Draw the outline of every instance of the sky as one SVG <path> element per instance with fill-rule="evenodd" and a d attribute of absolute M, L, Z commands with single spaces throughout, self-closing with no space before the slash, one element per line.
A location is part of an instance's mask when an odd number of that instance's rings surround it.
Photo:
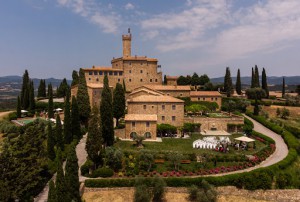
<path fill-rule="evenodd" d="M 22 75 L 27 68 L 31 78 L 71 78 L 72 71 L 81 68 L 96 66 L 110 66 L 111 58 L 122 56 L 122 34 L 126 34 L 129 26 L 132 34 L 132 55 L 137 55 L 157 58 L 164 74 L 169 75 L 206 74 L 211 78 L 224 76 L 226 67 L 230 67 L 232 76 L 236 76 L 237 69 L 241 69 L 241 76 L 250 76 L 253 65 L 258 65 L 259 69 L 266 68 L 267 76 L 291 76 L 300 75 L 300 0 L 150 0 L 27 0 L 0 0 L 0 76 L 15 75 Z"/>

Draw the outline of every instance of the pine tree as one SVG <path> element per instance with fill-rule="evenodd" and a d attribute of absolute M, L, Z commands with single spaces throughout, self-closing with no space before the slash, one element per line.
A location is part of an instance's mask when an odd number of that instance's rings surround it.
<path fill-rule="evenodd" d="M 17 117 L 20 118 L 21 116 L 21 105 L 20 98 L 18 95 L 17 102 L 17 111 L 16 109 L 17 113 Z"/>
<path fill-rule="evenodd" d="M 29 75 L 27 70 L 25 70 L 25 73 L 23 75 L 23 81 L 21 91 L 21 95 L 20 100 L 21 98 L 21 106 L 23 109 L 27 109 L 29 105 L 28 106 L 29 102 L 29 94 L 28 90 L 29 86 Z"/>
<path fill-rule="evenodd" d="M 65 180 L 64 173 L 62 165 L 62 156 L 60 148 L 58 148 L 57 155 L 57 168 L 56 185 L 56 197 L 58 202 L 60 202 L 65 201 L 67 192 L 66 189 L 67 188 L 66 185 Z"/>
<path fill-rule="evenodd" d="M 237 74 L 236 87 L 236 91 L 238 95 L 241 95 L 242 91 L 241 93 L 241 81 L 240 74 L 240 70 L 239 68 Z"/>
<path fill-rule="evenodd" d="M 89 159 L 90 159 L 94 162 L 95 166 L 96 167 L 100 165 L 101 163 L 101 155 L 100 155 L 102 147 L 103 142 L 102 133 L 102 128 L 101 121 L 99 113 L 99 110 L 95 105 L 92 110 L 92 113 L 90 121 L 89 120 L 88 134 L 86 142 L 86 146 L 85 148 L 88 154 Z"/>
<path fill-rule="evenodd" d="M 125 80 L 123 78 L 123 88 L 125 95 L 126 93 L 126 89 Z"/>
<path fill-rule="evenodd" d="M 64 144 L 62 131 L 62 127 L 61 120 L 59 114 L 57 114 L 56 119 L 56 141 L 57 145 L 56 143 L 57 147 L 59 147 L 63 152 L 64 148 Z"/>
<path fill-rule="evenodd" d="M 115 119 L 116 117 L 116 126 L 119 126 L 119 119 L 123 116 L 125 115 L 125 101 L 126 103 L 125 97 L 125 93 L 121 84 L 117 83 L 116 86 L 115 90 L 114 88 L 113 105 L 113 115 Z"/>
<path fill-rule="evenodd" d="M 76 70 L 73 70 L 72 75 L 72 80 L 73 78 L 71 85 L 72 86 L 79 84 L 78 83 L 79 78 L 78 73 Z"/>
<path fill-rule="evenodd" d="M 58 202 L 57 199 L 55 184 L 54 184 L 53 180 L 50 180 L 49 187 L 48 197 L 47 202 Z"/>
<path fill-rule="evenodd" d="M 72 134 L 71 121 L 70 106 L 70 102 L 69 93 L 67 93 L 65 101 L 64 116 L 64 136 L 63 134 L 64 139 L 64 143 L 66 144 L 70 144 L 72 142 L 73 138 Z"/>
<path fill-rule="evenodd" d="M 81 137 L 80 122 L 78 108 L 77 100 L 75 96 L 72 96 L 72 102 L 71 119 L 71 129 L 73 138 L 77 138 L 79 140 Z"/>
<path fill-rule="evenodd" d="M 266 94 L 267 99 L 269 96 L 269 91 L 267 83 L 267 78 L 265 68 L 263 68 L 262 75 L 262 89 L 265 90 Z"/>
<path fill-rule="evenodd" d="M 67 198 L 71 201 L 77 202 L 81 201 L 81 199 L 79 191 L 80 186 L 78 174 L 78 159 L 76 153 L 75 146 L 76 145 L 72 144 L 69 152 L 68 153 L 66 165 L 65 170 L 65 179 L 68 195 L 67 193 Z"/>
<path fill-rule="evenodd" d="M 252 70 L 251 83 L 251 88 L 254 88 L 255 86 L 255 76 L 253 67 L 252 66 Z"/>
<path fill-rule="evenodd" d="M 53 109 L 54 111 L 53 102 L 53 93 L 52 86 L 51 82 L 48 86 L 48 118 L 51 119 L 49 118 L 54 118 L 54 113 Z"/>
<path fill-rule="evenodd" d="M 285 96 L 285 77 L 283 77 L 282 86 L 282 98 L 286 97 Z"/>
<path fill-rule="evenodd" d="M 34 90 L 34 86 L 33 81 L 30 81 L 29 92 L 29 108 L 31 113 L 34 114 L 35 112 L 35 105 Z"/>
<path fill-rule="evenodd" d="M 259 73 L 257 65 L 255 65 L 255 71 L 254 78 L 255 86 L 254 87 L 260 88 L 260 86 Z"/>
<path fill-rule="evenodd" d="M 231 76 L 230 70 L 228 66 L 226 69 L 226 73 L 224 79 L 224 90 L 226 93 L 227 97 L 230 97 L 232 93 L 233 89 L 232 81 Z"/>
<path fill-rule="evenodd" d="M 107 146 L 112 146 L 114 141 L 114 133 L 113 118 L 112 99 L 112 95 L 111 91 L 109 87 L 107 75 L 105 75 L 104 78 L 104 85 L 101 97 L 102 97 L 100 105 L 100 114 L 102 126 L 102 134 L 104 141 L 104 145 Z"/>
<path fill-rule="evenodd" d="M 88 94 L 86 82 L 84 71 L 83 69 L 80 69 L 79 74 L 79 79 L 77 95 L 77 99 L 79 111 L 80 119 L 82 123 L 86 126 L 88 125 L 88 119 L 90 115 L 91 110 L 90 107 L 89 95 Z"/>
<path fill-rule="evenodd" d="M 47 154 L 49 159 L 54 160 L 55 158 L 56 157 L 54 148 L 55 144 L 55 138 L 53 134 L 52 126 L 50 121 L 48 122 L 47 137 Z"/>

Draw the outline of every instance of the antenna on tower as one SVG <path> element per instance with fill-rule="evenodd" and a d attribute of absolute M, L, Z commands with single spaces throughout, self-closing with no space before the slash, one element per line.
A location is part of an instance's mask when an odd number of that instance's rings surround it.
<path fill-rule="evenodd" d="M 128 28 L 128 34 L 130 34 L 130 28 Z"/>

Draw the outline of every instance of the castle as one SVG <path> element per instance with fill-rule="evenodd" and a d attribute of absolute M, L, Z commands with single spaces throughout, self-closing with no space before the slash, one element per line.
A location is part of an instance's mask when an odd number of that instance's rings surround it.
<path fill-rule="evenodd" d="M 161 67 L 158 63 L 157 59 L 144 56 L 131 56 L 131 44 L 132 36 L 129 29 L 128 34 L 122 35 L 123 49 L 123 55 L 119 58 L 113 58 L 111 62 L 112 67 L 101 67 L 83 68 L 85 74 L 90 102 L 91 106 L 95 105 L 100 106 L 101 94 L 103 87 L 103 80 L 105 75 L 108 75 L 109 85 L 112 90 L 118 83 L 125 84 L 126 88 L 126 98 L 128 112 L 125 116 L 125 130 L 122 132 L 117 132 L 116 136 L 125 139 L 132 138 L 133 134 L 142 135 L 149 139 L 156 139 L 156 130 L 157 124 L 169 124 L 179 128 L 183 126 L 184 122 L 188 122 L 199 123 L 196 119 L 189 120 L 184 117 L 184 101 L 178 98 L 183 97 L 187 97 L 194 101 L 201 101 L 216 102 L 220 107 L 222 98 L 221 94 L 216 91 L 192 91 L 190 86 L 177 86 L 177 77 L 171 76 L 167 76 L 167 85 L 162 85 L 162 76 Z M 223 130 L 227 130 L 227 122 L 223 124 L 217 124 L 213 121 L 206 119 L 205 128 L 201 126 L 201 130 L 207 129 L 208 130 L 217 125 Z M 71 90 L 72 95 L 77 95 L 77 86 L 73 86 Z M 231 119 L 230 124 L 241 124 L 241 120 Z"/>

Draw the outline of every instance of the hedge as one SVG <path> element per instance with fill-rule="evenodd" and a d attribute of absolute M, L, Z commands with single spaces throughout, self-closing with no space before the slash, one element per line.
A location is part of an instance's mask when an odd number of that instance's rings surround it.
<path fill-rule="evenodd" d="M 263 135 L 263 134 L 256 131 L 252 131 L 252 135 L 263 139 L 268 143 L 271 144 L 275 144 L 275 141 L 271 138 L 267 136 Z"/>
<path fill-rule="evenodd" d="M 284 128 L 290 132 L 295 136 L 298 138 L 300 138 L 300 129 L 299 128 L 288 125 L 284 125 Z"/>

